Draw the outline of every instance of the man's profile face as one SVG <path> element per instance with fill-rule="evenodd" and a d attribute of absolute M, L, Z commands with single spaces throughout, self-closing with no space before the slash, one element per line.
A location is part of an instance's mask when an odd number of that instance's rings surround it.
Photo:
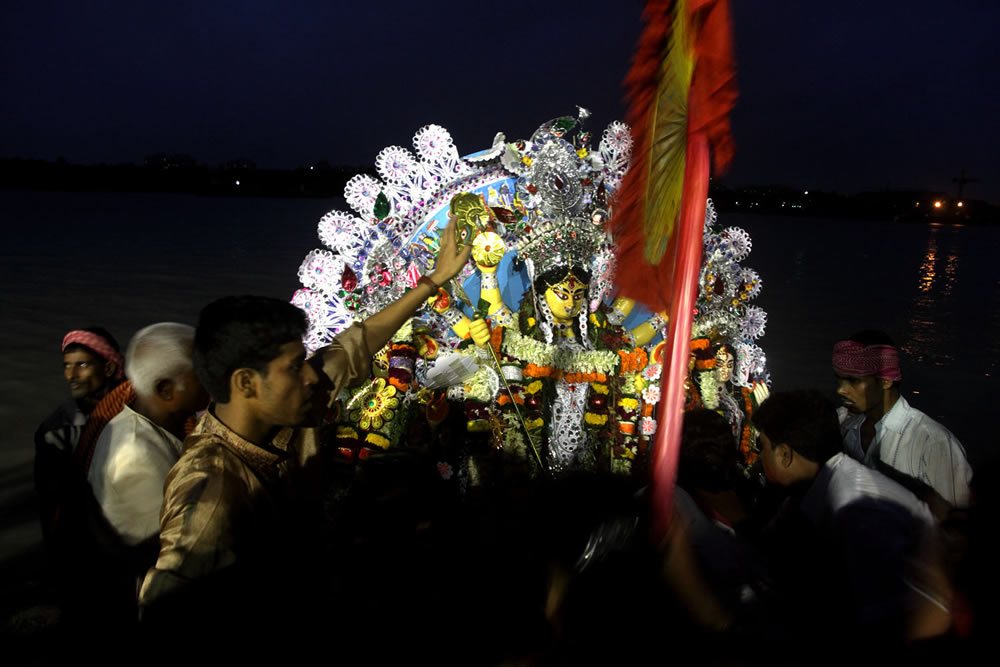
<path fill-rule="evenodd" d="M 78 400 L 86 398 L 100 398 L 107 385 L 111 369 L 101 356 L 79 348 L 63 354 L 64 370 L 64 376 L 69 385 L 70 391 L 73 399 Z"/>
<path fill-rule="evenodd" d="M 769 438 L 761 431 L 758 438 L 760 454 L 760 459 L 763 466 L 766 478 L 771 482 L 777 484 L 782 485 L 780 470 L 778 463 L 778 457 L 773 445 Z"/>
<path fill-rule="evenodd" d="M 260 417 L 275 426 L 296 426 L 304 422 L 311 411 L 313 387 L 318 382 L 318 376 L 310 364 L 306 363 L 306 351 L 300 340 L 283 344 L 279 356 L 269 362 L 266 373 L 261 375 L 260 390 L 256 402 Z"/>
<path fill-rule="evenodd" d="M 841 376 L 836 376 L 837 384 L 837 393 L 841 400 L 842 405 L 852 414 L 866 413 L 881 406 L 883 402 L 883 392 L 880 380 L 873 376 Z"/>

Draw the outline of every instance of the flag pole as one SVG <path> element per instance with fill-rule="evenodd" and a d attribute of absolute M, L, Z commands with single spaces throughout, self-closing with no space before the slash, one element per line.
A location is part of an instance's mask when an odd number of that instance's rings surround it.
<path fill-rule="evenodd" d="M 671 304 L 668 331 L 668 356 L 665 361 L 661 379 L 661 396 L 659 408 L 659 426 L 653 448 L 651 466 L 653 523 L 654 537 L 659 543 L 667 534 L 672 513 L 673 490 L 676 481 L 685 395 L 684 381 L 688 371 L 691 332 L 695 302 L 697 297 L 710 164 L 707 138 L 702 131 L 688 137 L 683 191 L 678 233 L 677 260 L 674 277 L 675 293 Z"/>

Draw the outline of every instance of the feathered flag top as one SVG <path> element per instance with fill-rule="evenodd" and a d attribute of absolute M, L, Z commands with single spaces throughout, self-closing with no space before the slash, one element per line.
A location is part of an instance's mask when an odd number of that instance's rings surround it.
<path fill-rule="evenodd" d="M 635 299 L 655 311 L 670 312 L 669 353 L 663 375 L 660 408 L 661 422 L 653 455 L 654 509 L 662 514 L 661 526 L 665 528 L 675 479 L 683 400 L 683 377 L 687 366 L 693 307 L 698 290 L 697 283 L 711 155 L 717 170 L 727 165 L 733 153 L 727 115 L 737 99 L 727 0 L 649 0 L 644 14 L 645 24 L 626 83 L 630 106 L 628 119 L 634 131 L 635 145 L 633 163 L 625 179 L 612 223 L 618 252 L 616 280 L 622 295 Z"/>

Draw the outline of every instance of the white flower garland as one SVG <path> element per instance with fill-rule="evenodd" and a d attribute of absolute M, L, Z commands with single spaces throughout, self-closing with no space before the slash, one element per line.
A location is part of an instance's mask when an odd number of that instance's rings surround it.
<path fill-rule="evenodd" d="M 504 446 L 505 454 L 517 460 L 523 460 L 528 458 L 528 449 L 517 414 L 510 412 L 506 412 L 502 415 L 504 422 Z"/>
<path fill-rule="evenodd" d="M 699 374 L 699 387 L 703 404 L 707 409 L 715 410 L 719 404 L 719 388 L 713 372 L 703 372 Z"/>
<path fill-rule="evenodd" d="M 504 334 L 502 351 L 510 356 L 537 366 L 549 366 L 554 367 L 566 373 L 602 373 L 607 375 L 616 371 L 620 363 L 620 358 L 617 352 L 604 350 L 596 351 L 580 351 L 541 342 L 523 335 L 516 331 L 508 329 Z"/>
<path fill-rule="evenodd" d="M 465 382 L 464 387 L 466 397 L 485 403 L 491 402 L 499 394 L 499 379 L 497 374 L 489 366 L 481 365 L 474 376 Z"/>

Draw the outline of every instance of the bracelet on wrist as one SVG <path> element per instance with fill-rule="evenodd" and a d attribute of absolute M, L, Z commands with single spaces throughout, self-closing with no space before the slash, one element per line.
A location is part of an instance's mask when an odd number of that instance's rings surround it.
<path fill-rule="evenodd" d="M 416 286 L 423 284 L 430 286 L 432 290 L 432 295 L 437 294 L 440 287 L 433 279 L 425 275 L 420 277 L 417 281 Z"/>
<path fill-rule="evenodd" d="M 480 276 L 480 286 L 481 290 L 495 289 L 499 288 L 499 282 L 495 272 L 485 273 L 484 271 Z"/>

